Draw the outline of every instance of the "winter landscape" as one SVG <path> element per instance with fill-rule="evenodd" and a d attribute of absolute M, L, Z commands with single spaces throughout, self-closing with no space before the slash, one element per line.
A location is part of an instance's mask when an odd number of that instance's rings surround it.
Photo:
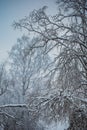
<path fill-rule="evenodd" d="M 87 130 L 87 0 L 31 0 L 14 0 L 0 0 L 0 6 L 1 10 L 0 13 L 1 18 L 0 31 L 0 130 Z"/>

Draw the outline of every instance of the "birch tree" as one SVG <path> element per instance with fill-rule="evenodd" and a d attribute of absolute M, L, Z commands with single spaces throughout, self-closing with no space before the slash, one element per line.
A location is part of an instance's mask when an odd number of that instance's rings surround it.
<path fill-rule="evenodd" d="M 0 64 L 0 96 L 3 95 L 6 91 L 8 87 L 9 81 L 7 77 L 7 73 L 5 68 L 5 64 L 1 63 L 3 64 Z"/>
<path fill-rule="evenodd" d="M 23 98 L 23 102 L 25 102 L 24 98 L 26 97 L 27 93 L 27 91 L 31 92 L 33 88 L 34 88 L 38 85 L 36 85 L 38 80 L 40 80 L 41 74 L 39 73 L 42 73 L 48 64 L 50 60 L 49 57 L 50 56 L 45 55 L 47 56 L 42 56 L 41 53 L 42 53 L 40 49 L 39 49 L 35 51 L 35 49 L 32 50 L 31 45 L 35 41 L 34 38 L 31 42 L 27 36 L 24 36 L 20 39 L 18 39 L 18 43 L 12 47 L 12 49 L 9 56 L 10 56 L 11 69 L 10 69 L 12 80 L 13 85 L 13 89 L 17 89 L 15 90 L 19 93 L 20 97 L 21 95 L 20 100 Z"/>
<path fill-rule="evenodd" d="M 46 12 L 47 8 L 45 5 L 44 7 L 39 9 L 40 10 L 35 10 L 30 13 L 30 15 L 14 23 L 14 27 L 16 28 L 23 29 L 27 30 L 30 34 L 34 35 L 35 38 L 36 36 L 38 40 L 32 45 L 31 49 L 38 48 L 43 48 L 44 55 L 45 54 L 49 53 L 49 55 L 54 53 L 55 56 L 53 57 L 54 61 L 50 64 L 53 65 L 51 69 L 48 68 L 50 75 L 50 91 L 46 91 L 45 98 L 41 97 L 37 97 L 39 103 L 35 105 L 37 106 L 42 105 L 42 109 L 48 110 L 46 108 L 51 111 L 51 117 L 55 116 L 55 117 L 59 118 L 59 115 L 63 115 L 60 117 L 63 117 L 69 114 L 69 110 L 74 107 L 81 107 L 81 103 L 86 104 L 87 104 L 87 102 L 81 98 L 87 97 L 86 93 L 87 89 L 87 35 L 86 37 L 87 29 L 87 1 L 85 0 L 57 0 L 57 5 L 58 9 L 56 14 L 53 16 L 48 16 Z"/>

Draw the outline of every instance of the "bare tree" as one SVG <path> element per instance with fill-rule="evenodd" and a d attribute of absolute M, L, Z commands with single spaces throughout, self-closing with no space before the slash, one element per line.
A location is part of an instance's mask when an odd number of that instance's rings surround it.
<path fill-rule="evenodd" d="M 53 16 L 47 16 L 46 11 L 47 7 L 46 6 L 38 10 L 34 10 L 29 16 L 19 21 L 14 23 L 14 27 L 17 28 L 21 28 L 25 29 L 30 33 L 34 34 L 35 38 L 37 39 L 31 47 L 32 49 L 37 48 L 43 48 L 43 53 L 46 54 L 55 54 L 52 66 L 51 70 L 49 66 L 48 65 L 48 70 L 51 76 L 50 79 L 51 83 L 49 85 L 51 86 L 49 90 L 49 91 L 46 92 L 44 96 L 37 97 L 39 103 L 34 106 L 43 106 L 39 108 L 41 108 L 47 110 L 46 108 L 48 108 L 48 112 L 51 111 L 51 117 L 54 115 L 58 117 L 57 115 L 63 115 L 62 117 L 64 117 L 64 115 L 62 114 L 68 115 L 69 111 L 71 108 L 76 107 L 81 107 L 82 102 L 83 104 L 87 104 L 87 102 L 82 100 L 82 98 L 87 97 L 86 93 L 87 89 L 87 34 L 87 1 L 85 0 L 84 1 L 80 0 L 57 0 L 58 12 L 58 13 Z"/>
<path fill-rule="evenodd" d="M 12 80 L 12 81 L 14 88 L 12 89 L 17 89 L 15 90 L 22 94 L 21 95 L 20 99 L 24 98 L 23 99 L 23 101 L 26 96 L 27 91 L 28 91 L 36 87 L 36 85 L 34 85 L 34 82 L 37 82 L 37 78 L 38 80 L 41 76 L 40 72 L 42 71 L 43 72 L 47 65 L 49 61 L 49 56 L 43 56 L 41 55 L 42 51 L 39 49 L 35 51 L 34 48 L 32 51 L 31 45 L 33 44 L 34 40 L 34 38 L 31 42 L 28 37 L 24 36 L 20 39 L 18 39 L 18 43 L 15 45 L 13 47 L 10 53 L 11 65 L 11 69 L 10 69 Z M 18 89 L 19 87 L 19 91 Z"/>
<path fill-rule="evenodd" d="M 9 83 L 7 73 L 5 68 L 5 64 L 0 64 L 0 96 L 4 94 L 6 91 Z"/>
<path fill-rule="evenodd" d="M 3 125 L 3 130 L 13 130 L 11 129 L 16 130 L 22 130 L 20 129 L 24 130 L 28 130 L 30 129 L 34 130 L 38 129 L 39 130 L 44 130 L 43 126 L 37 124 L 38 122 L 38 117 L 33 116 L 31 112 L 33 111 L 31 110 L 29 110 L 27 106 L 24 104 L 25 105 L 21 104 L 10 104 L 8 105 L 4 105 L 0 106 L 0 126 Z"/>

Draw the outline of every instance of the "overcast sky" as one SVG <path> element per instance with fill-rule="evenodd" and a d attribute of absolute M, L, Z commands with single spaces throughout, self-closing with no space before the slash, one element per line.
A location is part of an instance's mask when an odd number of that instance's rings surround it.
<path fill-rule="evenodd" d="M 47 5 L 48 7 L 48 9 L 49 13 L 53 13 L 54 12 L 56 7 L 55 2 L 57 0 L 0 0 L 0 62 L 1 62 L 7 58 L 7 52 L 11 49 L 12 45 L 16 43 L 17 38 L 18 38 L 22 36 L 22 33 L 18 30 L 15 31 L 12 26 L 12 24 L 14 20 L 16 21 L 17 19 L 17 21 L 25 16 L 26 16 L 34 9 L 40 9 L 38 8 L 45 6 L 43 5 Z"/>

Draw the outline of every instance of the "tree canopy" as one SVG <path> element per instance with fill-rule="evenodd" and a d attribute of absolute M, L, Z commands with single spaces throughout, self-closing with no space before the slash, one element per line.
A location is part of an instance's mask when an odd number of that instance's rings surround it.
<path fill-rule="evenodd" d="M 51 74 L 50 81 L 51 81 L 50 85 L 51 85 L 49 93 L 48 93 L 46 98 L 41 101 L 40 104 L 42 104 L 41 102 L 47 102 L 44 104 L 46 104 L 52 108 L 52 113 L 54 109 L 54 113 L 59 114 L 58 108 L 60 110 L 61 107 L 64 108 L 64 112 L 66 115 L 65 109 L 67 103 L 64 103 L 64 102 L 68 102 L 70 106 L 81 107 L 82 98 L 87 96 L 86 94 L 87 88 L 86 90 L 87 84 L 87 38 L 86 34 L 87 30 L 87 1 L 85 0 L 84 1 L 80 0 L 79 1 L 75 0 L 67 0 L 69 1 L 63 0 L 57 0 L 57 5 L 58 9 L 56 15 L 52 16 L 47 15 L 46 11 L 47 7 L 45 6 L 39 9 L 40 10 L 35 10 L 30 13 L 30 15 L 14 23 L 14 27 L 17 28 L 22 28 L 28 31 L 30 35 L 32 34 L 36 38 L 35 43 L 30 47 L 33 49 L 43 48 L 44 52 L 43 50 L 44 55 L 47 54 L 55 54 L 53 58 L 53 60 L 51 64 L 51 70 L 49 66 L 48 67 L 49 73 Z M 79 105 L 76 105 L 75 101 L 79 100 Z M 57 91 L 53 93 L 53 89 Z M 55 112 L 57 106 L 57 112 Z M 58 102 L 62 102 L 63 100 L 62 104 Z M 54 83 L 55 85 L 52 84 Z"/>
<path fill-rule="evenodd" d="M 57 8 L 57 13 L 52 16 L 47 14 L 47 6 L 42 7 L 38 10 L 34 10 L 27 16 L 18 21 L 13 24 L 14 28 L 24 29 L 28 32 L 27 36 L 24 36 L 20 39 L 18 39 L 18 43 L 11 49 L 10 57 L 12 61 L 11 68 L 12 75 L 15 80 L 16 86 L 21 86 L 24 97 L 28 91 L 27 99 L 28 107 L 33 110 L 34 114 L 38 114 L 41 118 L 42 116 L 49 120 L 58 119 L 62 120 L 64 119 L 71 118 L 72 114 L 77 110 L 81 110 L 86 113 L 87 111 L 87 0 L 56 0 Z M 30 92 L 30 87 L 33 88 Z"/>

